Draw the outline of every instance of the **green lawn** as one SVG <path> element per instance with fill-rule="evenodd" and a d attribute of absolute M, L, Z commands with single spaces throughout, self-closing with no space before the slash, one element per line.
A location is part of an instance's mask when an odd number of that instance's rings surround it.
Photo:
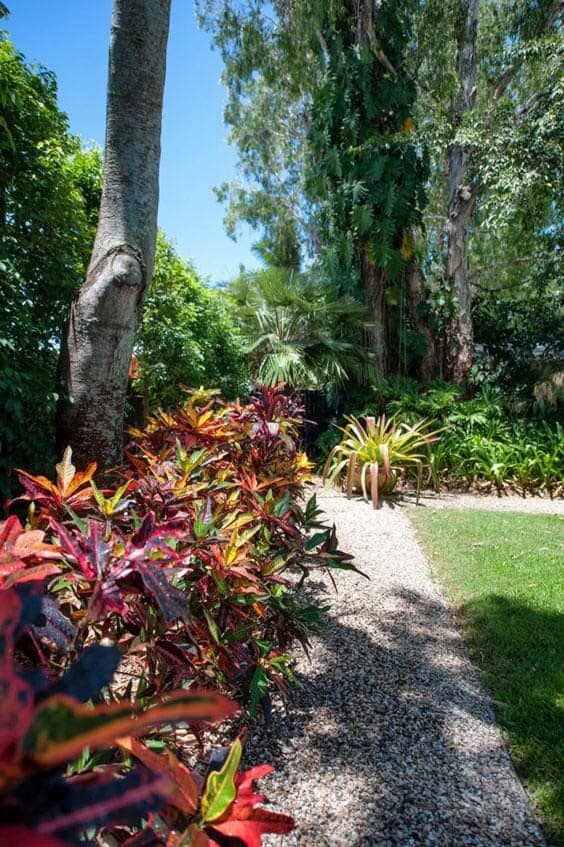
<path fill-rule="evenodd" d="M 498 722 L 507 740 L 518 772 L 533 798 L 551 844 L 564 846 L 564 519 L 550 516 L 424 508 L 409 511 L 417 533 L 433 564 L 435 574 L 460 615 L 470 653 L 493 697 Z"/>

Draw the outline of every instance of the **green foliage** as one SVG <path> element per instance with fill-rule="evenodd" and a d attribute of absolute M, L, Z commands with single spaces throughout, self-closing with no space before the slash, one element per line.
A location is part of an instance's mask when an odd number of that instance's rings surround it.
<path fill-rule="evenodd" d="M 325 5 L 316 22 L 319 33 L 312 35 L 320 68 L 316 86 L 312 93 L 311 124 L 308 135 L 307 186 L 311 197 L 318 206 L 322 242 L 322 259 L 333 280 L 348 290 L 364 291 L 366 281 L 362 263 L 384 269 L 391 279 L 399 279 L 413 250 L 409 243 L 411 228 L 419 222 L 424 199 L 425 159 L 413 136 L 416 89 L 405 69 L 405 55 L 409 42 L 410 19 L 402 4 L 391 0 L 380 6 L 376 15 L 369 11 L 370 4 L 330 3 Z"/>
<path fill-rule="evenodd" d="M 57 106 L 56 85 L 53 75 L 44 70 L 30 68 L 6 37 L 0 34 L 0 256 L 0 405 L 1 411 L 0 490 L 6 493 L 6 473 L 15 464 L 28 464 L 38 469 L 50 461 L 53 432 L 51 421 L 56 401 L 55 380 L 58 340 L 65 311 L 77 284 L 83 276 L 93 238 L 101 175 L 99 152 L 81 150 L 78 140 L 69 134 L 67 119 Z"/>
<path fill-rule="evenodd" d="M 229 129 L 229 140 L 238 150 L 238 178 L 215 189 L 218 198 L 227 205 L 225 224 L 228 233 L 235 238 L 241 221 L 261 231 L 260 247 L 265 258 L 267 253 L 274 265 L 298 270 L 302 258 L 313 252 L 314 220 L 304 185 L 309 89 L 315 71 L 309 46 L 309 23 L 293 25 L 294 9 L 276 1 L 272 11 L 262 1 L 226 2 L 222 0 L 197 0 L 201 22 L 209 29 L 224 61 L 222 80 L 227 90 L 227 103 L 223 117 Z"/>
<path fill-rule="evenodd" d="M 437 489 L 442 485 L 476 485 L 481 489 L 549 492 L 553 495 L 561 493 L 564 474 L 564 431 L 558 421 L 546 416 L 546 407 L 539 408 L 536 415 L 526 414 L 526 409 L 513 397 L 503 395 L 496 389 L 484 388 L 471 399 L 465 399 L 461 389 L 438 382 L 424 390 L 413 380 L 390 379 L 374 388 L 373 399 L 367 399 L 363 413 L 381 409 L 412 423 L 423 417 L 429 417 L 445 428 L 440 440 L 433 448 L 430 459 L 430 480 Z"/>
<path fill-rule="evenodd" d="M 150 408 L 175 406 L 183 396 L 182 386 L 218 385 L 226 396 L 233 398 L 249 387 L 239 331 L 231 317 L 225 299 L 220 292 L 208 288 L 198 276 L 193 266 L 179 257 L 170 241 L 161 233 L 158 237 L 154 276 L 146 300 L 135 349 L 140 362 L 140 374 L 134 389 L 144 395 Z"/>
<path fill-rule="evenodd" d="M 564 302 L 561 282 L 562 274 L 558 227 L 556 221 L 541 235 L 531 228 L 513 227 L 504 242 L 489 240 L 480 257 L 483 262 L 474 308 L 476 340 L 483 347 L 484 355 L 478 359 L 473 369 L 473 382 L 492 382 L 503 390 L 518 396 L 525 406 L 544 394 L 553 404 L 564 399 L 556 384 L 564 379 L 561 352 L 564 348 Z M 554 380 L 554 391 L 548 386 Z M 542 216 L 540 222 L 548 222 Z"/>
<path fill-rule="evenodd" d="M 53 460 L 54 417 L 57 400 L 56 372 L 62 323 L 73 294 L 84 276 L 96 228 L 102 180 L 102 159 L 99 149 L 84 150 L 69 132 L 66 117 L 58 110 L 55 77 L 46 71 L 31 69 L 6 38 L 0 40 L 0 100 L 3 131 L 0 138 L 0 385 L 2 414 L 0 462 L 0 490 L 5 496 L 10 490 L 9 472 L 14 466 L 23 465 L 45 472 Z M 219 293 L 207 289 L 190 266 L 182 261 L 162 236 L 159 241 L 154 282 L 147 300 L 147 311 L 139 336 L 139 353 L 146 377 L 138 386 L 150 406 L 175 404 L 181 396 L 180 384 L 217 383 L 230 397 L 245 389 L 246 377 L 240 340 Z"/>
<path fill-rule="evenodd" d="M 325 480 L 340 482 L 346 472 L 346 488 L 349 498 L 354 487 L 361 489 L 365 499 L 369 499 L 368 480 L 370 484 L 370 494 L 374 506 L 378 506 L 379 492 L 388 493 L 393 490 L 400 474 L 417 471 L 417 493 L 419 497 L 424 467 L 429 466 L 430 446 L 438 437 L 438 431 L 433 431 L 429 422 L 425 418 L 410 424 L 395 417 L 387 419 L 383 414 L 377 419 L 367 415 L 365 425 L 355 416 L 345 416 L 346 424 L 340 442 L 333 448 L 326 462 L 323 474 Z"/>
<path fill-rule="evenodd" d="M 432 558 L 435 572 L 448 591 L 462 625 L 471 656 L 492 693 L 497 722 L 506 738 L 519 775 L 532 796 L 550 844 L 564 846 L 564 745 L 562 711 L 562 675 L 564 636 L 564 619 L 562 613 L 562 519 L 556 516 L 504 514 L 474 510 L 436 510 L 428 508 L 411 511 L 410 515 L 425 548 Z"/>
<path fill-rule="evenodd" d="M 449 145 L 456 142 L 470 159 L 466 178 L 476 200 L 469 231 L 470 279 L 477 294 L 473 316 L 475 341 L 488 349 L 488 376 L 498 375 L 502 388 L 530 392 L 540 363 L 530 355 L 535 346 L 544 345 L 562 347 L 562 314 L 558 296 L 561 274 L 561 197 L 555 176 L 562 171 L 562 82 L 561 5 L 553 0 L 479 3 L 477 41 L 478 71 L 475 105 L 461 120 L 454 105 L 460 96 L 457 83 L 457 33 L 461 26 L 460 2 L 428 0 L 414 12 L 414 40 L 406 61 L 418 88 L 417 113 L 420 141 L 426 145 L 430 156 L 429 204 L 424 214 L 424 230 L 418 240 L 418 256 L 427 278 L 427 297 L 440 329 L 453 307 L 444 263 L 444 222 L 446 218 L 448 189 L 444 177 L 444 165 Z"/>
<path fill-rule="evenodd" d="M 312 273 L 300 274 L 280 268 L 268 268 L 257 272 L 244 272 L 230 284 L 229 293 L 236 306 L 236 314 L 245 342 L 252 374 L 269 386 L 283 381 L 293 388 L 324 391 L 329 397 L 334 396 L 347 381 L 362 380 L 369 370 L 370 355 L 364 344 L 364 334 L 368 325 L 368 316 L 363 306 L 354 298 L 346 296 L 336 297 L 331 295 L 331 290 Z"/>

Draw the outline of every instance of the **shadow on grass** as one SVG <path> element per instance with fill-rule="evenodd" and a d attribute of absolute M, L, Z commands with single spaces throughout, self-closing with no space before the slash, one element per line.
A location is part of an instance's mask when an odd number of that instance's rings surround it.
<path fill-rule="evenodd" d="M 496 730 L 488 696 L 470 672 L 461 639 L 444 604 L 416 592 L 398 589 L 376 604 L 372 615 L 362 606 L 363 626 L 357 624 L 366 585 L 359 582 L 358 599 L 328 613 L 326 630 L 315 643 L 316 664 L 303 666 L 302 688 L 295 691 L 285 714 L 278 709 L 273 727 L 258 729 L 249 742 L 249 757 L 252 762 L 271 761 L 277 769 L 272 792 L 283 809 L 295 811 L 299 828 L 298 843 L 304 847 L 377 847 L 539 847 L 543 842 L 529 812 Z M 327 586 L 320 581 L 307 587 L 308 600 L 320 604 L 327 601 Z"/>
<path fill-rule="evenodd" d="M 518 771 L 530 787 L 539 793 L 547 816 L 547 827 L 556 840 L 559 817 L 560 839 L 555 843 L 564 844 L 564 614 L 543 612 L 517 600 L 496 594 L 466 602 L 460 609 L 470 655 L 480 670 L 486 684 L 492 692 L 498 723 L 506 735 Z"/>

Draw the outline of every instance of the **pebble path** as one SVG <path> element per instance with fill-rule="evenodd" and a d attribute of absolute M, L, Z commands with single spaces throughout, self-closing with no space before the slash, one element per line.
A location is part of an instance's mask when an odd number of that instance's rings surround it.
<path fill-rule="evenodd" d="M 246 747 L 249 763 L 271 762 L 277 772 L 262 782 L 266 794 L 276 798 L 277 808 L 296 817 L 297 828 L 289 837 L 270 836 L 268 844 L 301 847 L 544 847 L 545 843 L 495 723 L 488 694 L 479 682 L 453 618 L 430 574 L 428 563 L 416 539 L 404 507 L 385 505 L 376 512 L 359 499 L 348 500 L 335 491 L 324 492 L 318 498 L 328 520 L 336 525 L 341 548 L 354 555 L 356 566 L 370 576 L 370 582 L 353 573 L 337 573 L 338 594 L 327 577 L 318 576 L 308 581 L 312 602 L 330 604 L 325 632 L 313 639 L 309 657 L 299 654 L 297 673 L 304 687 L 295 689 L 288 705 L 275 704 L 272 726 L 256 728 Z"/>

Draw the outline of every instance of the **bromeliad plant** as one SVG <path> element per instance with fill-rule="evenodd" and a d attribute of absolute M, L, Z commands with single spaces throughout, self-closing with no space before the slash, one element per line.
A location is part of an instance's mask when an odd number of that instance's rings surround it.
<path fill-rule="evenodd" d="M 360 490 L 366 500 L 371 500 L 374 508 L 379 507 L 380 495 L 392 492 L 401 474 L 415 470 L 417 482 L 417 504 L 419 500 L 424 468 L 429 465 L 429 447 L 438 437 L 441 430 L 431 430 L 432 422 L 422 419 L 412 424 L 400 421 L 393 417 L 388 419 L 383 415 L 378 418 L 367 416 L 365 426 L 355 416 L 346 416 L 347 424 L 342 430 L 343 437 L 330 453 L 323 471 L 324 480 L 335 483 L 345 481 L 347 497 L 351 497 L 354 489 Z"/>

